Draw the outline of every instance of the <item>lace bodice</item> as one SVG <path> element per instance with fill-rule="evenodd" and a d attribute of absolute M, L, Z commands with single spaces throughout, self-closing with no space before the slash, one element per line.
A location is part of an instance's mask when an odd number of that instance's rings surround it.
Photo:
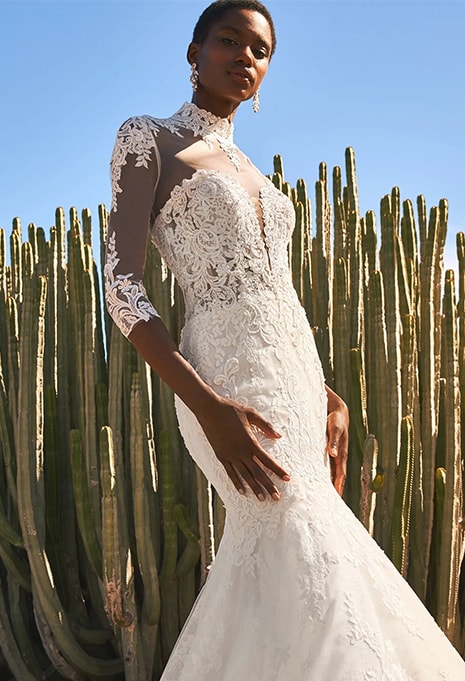
<path fill-rule="evenodd" d="M 263 218 L 263 230 L 253 202 L 235 177 L 214 171 L 198 170 L 192 177 L 176 187 L 156 220 L 152 230 L 153 239 L 170 268 L 174 273 L 183 291 L 188 317 L 197 309 L 225 308 L 250 291 L 265 288 L 276 291 L 290 284 L 286 243 L 292 231 L 294 212 L 291 202 L 266 179 L 260 191 L 260 205 Z"/>

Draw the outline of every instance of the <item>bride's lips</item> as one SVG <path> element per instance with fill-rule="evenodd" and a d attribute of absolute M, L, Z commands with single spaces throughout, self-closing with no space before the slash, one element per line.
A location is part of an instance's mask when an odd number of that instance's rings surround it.
<path fill-rule="evenodd" d="M 252 84 L 252 80 L 250 76 L 247 72 L 243 71 L 231 71 L 230 70 L 229 75 L 235 82 L 245 85 L 244 84 L 248 86 Z"/>

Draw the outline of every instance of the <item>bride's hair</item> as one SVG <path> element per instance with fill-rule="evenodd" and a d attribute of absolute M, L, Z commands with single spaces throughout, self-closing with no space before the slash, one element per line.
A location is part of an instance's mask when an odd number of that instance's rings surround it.
<path fill-rule="evenodd" d="M 205 9 L 200 16 L 195 26 L 192 41 L 196 43 L 201 43 L 205 40 L 212 25 L 221 19 L 224 14 L 232 10 L 239 10 L 243 9 L 256 11 L 261 14 L 267 21 L 270 27 L 272 37 L 271 56 L 274 52 L 276 47 L 276 35 L 273 20 L 269 11 L 259 0 L 216 0 Z"/>

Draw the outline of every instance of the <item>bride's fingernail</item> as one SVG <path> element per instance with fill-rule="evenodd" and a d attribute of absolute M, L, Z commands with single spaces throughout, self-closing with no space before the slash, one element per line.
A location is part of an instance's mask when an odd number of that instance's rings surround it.
<path fill-rule="evenodd" d="M 260 501 L 264 501 L 265 499 L 264 495 L 261 493 L 260 493 L 256 496 L 258 496 L 258 498 Z"/>
<path fill-rule="evenodd" d="M 238 490 L 241 495 L 245 495 L 245 489 L 243 488 L 239 488 Z"/>
<path fill-rule="evenodd" d="M 276 491 L 272 493 L 272 497 L 274 500 L 278 500 L 280 499 L 280 495 L 278 491 Z"/>
<path fill-rule="evenodd" d="M 287 474 L 283 476 L 283 480 L 286 481 L 290 481 L 291 477 L 290 479 L 290 475 Z"/>

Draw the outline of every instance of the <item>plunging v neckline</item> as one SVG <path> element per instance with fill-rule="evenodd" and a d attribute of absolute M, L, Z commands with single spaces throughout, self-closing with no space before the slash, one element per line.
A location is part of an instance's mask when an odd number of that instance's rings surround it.
<path fill-rule="evenodd" d="M 269 249 L 269 245 L 267 239 L 265 214 L 262 196 L 265 189 L 269 187 L 275 187 L 268 178 L 264 177 L 264 183 L 259 187 L 257 196 L 250 194 L 244 186 L 235 175 L 227 173 L 214 169 L 201 168 L 194 171 L 192 175 L 183 179 L 181 182 L 173 186 L 165 203 L 162 205 L 152 223 L 151 232 L 155 231 L 162 216 L 174 201 L 175 191 L 185 189 L 196 180 L 199 175 L 211 175 L 230 180 L 240 189 L 252 208 L 262 244 L 267 257 L 268 265 L 271 271 L 271 261 Z"/>

